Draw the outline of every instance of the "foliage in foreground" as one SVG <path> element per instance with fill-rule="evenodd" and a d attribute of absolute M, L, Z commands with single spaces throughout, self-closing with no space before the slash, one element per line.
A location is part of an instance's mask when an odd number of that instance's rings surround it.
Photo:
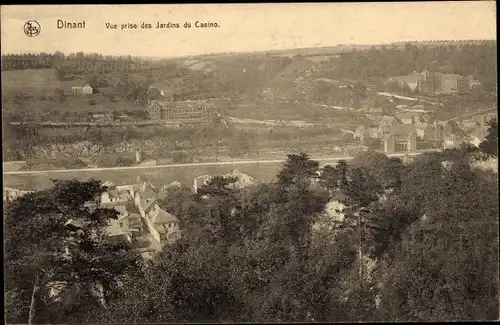
<path fill-rule="evenodd" d="M 182 240 L 165 248 L 140 273 L 130 266 L 135 265 L 123 250 L 105 265 L 112 266 L 115 277 L 122 276 L 121 287 L 110 286 L 106 305 L 82 308 L 89 299 L 81 294 L 71 315 L 56 311 L 59 322 L 85 318 L 97 322 L 164 322 L 359 321 L 431 321 L 497 319 L 498 314 L 498 186 L 495 175 L 480 173 L 470 167 L 473 151 L 464 148 L 422 155 L 409 164 L 374 152 L 364 153 L 349 164 L 344 162 L 322 168 L 305 154 L 290 156 L 274 182 L 241 189 L 230 186 L 236 179 L 217 177 L 194 194 L 183 188 L 170 191 L 162 203 L 163 207 L 181 218 L 184 235 Z M 33 275 L 22 281 L 13 275 L 7 281 L 8 302 L 16 299 L 22 307 L 28 307 L 36 272 L 42 268 L 40 260 L 32 258 L 57 247 L 44 244 L 48 234 L 58 234 L 62 215 L 87 214 L 77 203 L 90 198 L 90 194 L 76 202 L 63 193 L 75 191 L 56 184 L 53 190 L 37 193 L 15 202 L 8 210 L 11 218 L 25 220 L 22 227 L 13 222 L 7 224 L 6 230 L 24 238 L 19 247 L 13 235 L 5 248 L 19 253 L 7 255 L 7 265 L 23 265 L 20 269 Z M 343 217 L 323 224 L 325 209 L 331 200 L 344 204 Z M 92 264 L 85 260 L 86 268 L 71 264 L 59 275 L 81 272 Z M 15 321 L 26 321 L 28 312 L 18 313 L 12 307 L 7 314 Z M 90 193 L 98 191 L 91 186 Z"/>

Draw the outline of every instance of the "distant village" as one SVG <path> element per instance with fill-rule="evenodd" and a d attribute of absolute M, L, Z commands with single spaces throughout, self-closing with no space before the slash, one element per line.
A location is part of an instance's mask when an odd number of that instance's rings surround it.
<path fill-rule="evenodd" d="M 142 181 L 138 178 L 137 183 L 130 185 L 117 185 L 110 181 L 101 183 L 105 190 L 95 201 L 100 207 L 114 209 L 119 213 L 117 219 L 110 219 L 104 232 L 113 243 L 129 245 L 145 258 L 152 258 L 154 254 L 160 251 L 164 245 L 172 244 L 181 238 L 182 231 L 179 219 L 174 215 L 159 207 L 159 202 L 170 189 L 182 186 L 177 181 L 159 188 L 147 181 Z M 238 189 L 256 184 L 255 179 L 235 169 L 230 173 L 219 176 L 236 178 L 236 182 L 230 185 Z M 3 202 L 10 202 L 34 191 L 8 188 L 3 187 Z M 199 187 L 207 184 L 215 175 L 201 175 L 193 179 L 193 192 L 197 193 Z M 70 219 L 65 226 L 71 230 L 76 231 L 82 227 L 81 220 Z"/>
<path fill-rule="evenodd" d="M 478 146 L 484 139 L 487 133 L 488 121 L 496 118 L 496 109 L 490 109 L 488 110 L 470 114 L 461 118 L 444 121 L 438 121 L 432 113 L 405 111 L 398 112 L 393 115 L 384 115 L 378 121 L 374 121 L 370 124 L 358 126 L 353 133 L 354 137 L 360 141 L 360 143 L 372 149 L 383 149 L 384 153 L 411 152 L 420 149 L 427 149 L 432 148 L 443 149 L 456 147 L 464 143 L 468 143 Z"/>

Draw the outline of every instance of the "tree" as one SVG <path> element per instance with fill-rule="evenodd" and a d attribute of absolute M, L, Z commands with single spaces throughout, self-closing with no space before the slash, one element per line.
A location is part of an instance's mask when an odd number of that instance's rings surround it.
<path fill-rule="evenodd" d="M 431 320 L 435 321 L 498 319 L 498 220 L 498 187 L 495 181 L 480 177 L 472 172 L 466 163 L 462 164 L 457 161 L 450 167 L 442 169 L 436 183 L 414 184 L 418 191 L 422 186 L 431 187 L 432 195 L 428 197 L 427 202 L 418 203 L 420 213 L 426 217 L 413 222 L 407 231 L 403 233 L 402 243 L 395 252 L 399 258 L 395 258 L 392 264 L 380 272 L 388 275 L 384 279 L 381 299 L 380 318 L 400 321 Z M 436 177 L 434 171 L 430 170 L 428 177 Z"/>
<path fill-rule="evenodd" d="M 496 119 L 488 121 L 487 126 L 488 124 L 488 131 L 487 135 L 485 139 L 482 143 L 480 143 L 479 147 L 487 156 L 498 157 L 498 121 L 499 120 Z"/>
<path fill-rule="evenodd" d="M 96 94 L 97 93 L 99 93 L 100 83 L 96 75 L 95 76 L 94 74 L 89 77 L 87 82 L 92 88 L 92 92 Z"/>
<path fill-rule="evenodd" d="M 20 308 L 18 314 L 7 315 L 8 322 L 45 322 L 49 319 L 63 321 L 82 313 L 88 308 L 98 308 L 100 302 L 105 303 L 121 275 L 136 267 L 136 257 L 130 253 L 126 247 L 112 245 L 105 240 L 104 231 L 108 219 L 118 217 L 115 209 L 101 208 L 97 205 L 95 199 L 104 191 L 99 182 L 93 180 L 82 182 L 74 181 L 54 181 L 54 187 L 47 190 L 31 193 L 19 198 L 6 206 L 4 242 L 5 255 L 6 289 Z M 50 297 L 50 288 L 62 283 L 66 289 L 82 288 L 78 296 L 81 302 L 65 304 Z M 102 289 L 101 294 L 85 296 L 84 292 L 95 290 L 96 286 Z"/>

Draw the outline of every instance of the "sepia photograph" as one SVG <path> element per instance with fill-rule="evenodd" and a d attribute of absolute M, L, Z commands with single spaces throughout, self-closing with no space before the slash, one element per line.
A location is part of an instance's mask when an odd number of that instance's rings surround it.
<path fill-rule="evenodd" d="M 3 185 L 4 323 L 10 324 L 322 323 L 498 321 L 500 308 L 496 1 L 404 1 L 394 2 L 79 5 L 2 5 L 0 9 Z"/>

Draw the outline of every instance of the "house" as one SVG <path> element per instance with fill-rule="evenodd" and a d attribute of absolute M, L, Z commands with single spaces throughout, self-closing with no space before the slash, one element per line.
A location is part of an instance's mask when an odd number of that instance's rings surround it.
<path fill-rule="evenodd" d="M 443 136 L 443 149 L 453 148 L 457 147 L 463 143 L 464 143 L 464 141 L 462 137 L 455 134 L 448 134 Z"/>
<path fill-rule="evenodd" d="M 397 119 L 395 116 L 385 115 L 379 120 L 379 127 L 383 128 L 386 127 L 392 127 L 390 126 L 401 124 Z"/>
<path fill-rule="evenodd" d="M 125 208 L 125 206 L 119 206 L 114 208 L 121 210 L 119 215 L 117 219 L 111 219 L 108 221 L 108 225 L 105 229 L 106 234 L 112 243 L 118 244 L 122 243 L 129 244 L 133 244 L 135 239 L 140 236 L 144 233 L 144 228 L 141 219 L 140 215 L 136 213 L 129 213 Z"/>
<path fill-rule="evenodd" d="M 449 121 L 441 127 L 441 133 L 444 140 L 444 137 L 448 137 L 451 135 L 456 135 L 462 137 L 466 135 L 464 131 L 459 126 L 455 121 Z"/>
<path fill-rule="evenodd" d="M 477 147 L 479 147 L 480 143 L 484 141 L 487 135 L 487 131 L 485 128 L 481 127 L 477 127 L 471 132 L 470 137 L 470 143 Z"/>
<path fill-rule="evenodd" d="M 152 185 L 146 182 L 145 181 L 137 192 L 137 194 L 140 198 L 140 203 L 146 213 L 149 208 L 154 204 L 158 197 L 158 195 L 154 189 L 153 189 Z"/>
<path fill-rule="evenodd" d="M 414 124 L 420 121 L 420 114 L 419 114 L 412 112 L 397 112 L 399 113 L 395 113 L 395 117 L 403 124 Z"/>
<path fill-rule="evenodd" d="M 71 92 L 72 95 L 81 95 L 83 92 L 82 87 L 72 87 Z"/>
<path fill-rule="evenodd" d="M 179 221 L 177 217 L 171 214 L 156 206 L 154 211 L 149 217 L 155 228 L 159 232 L 162 242 L 170 243 L 174 242 L 180 238 L 179 227 Z"/>
<path fill-rule="evenodd" d="M 107 185 L 107 191 L 103 192 L 101 195 L 101 204 L 118 203 L 123 203 L 131 200 L 132 198 L 130 191 L 119 189 L 113 184 L 110 185 Z"/>
<path fill-rule="evenodd" d="M 379 129 L 378 133 L 379 133 L 382 138 L 383 136 L 388 134 L 393 126 L 400 125 L 401 123 L 395 116 L 385 115 L 379 120 Z"/>
<path fill-rule="evenodd" d="M 400 89 L 407 88 L 413 92 L 417 91 L 423 94 L 431 95 L 438 93 L 468 93 L 471 88 L 470 80 L 469 78 L 465 78 L 457 74 L 447 73 L 443 73 L 431 71 L 426 68 L 420 73 L 415 72 L 406 76 L 397 76 L 389 78 L 387 84 L 397 84 Z"/>
<path fill-rule="evenodd" d="M 487 127 L 489 121 L 491 120 L 495 120 L 497 117 L 496 113 L 490 113 L 488 114 L 477 115 L 472 118 L 475 119 L 479 126 L 483 127 Z"/>
<path fill-rule="evenodd" d="M 393 125 L 388 129 L 388 133 L 384 134 L 384 151 L 387 153 L 401 152 L 408 151 L 415 151 L 417 139 L 416 138 L 416 129 L 414 125 L 404 124 L 400 124 L 398 125 Z"/>
<path fill-rule="evenodd" d="M 465 130 L 470 130 L 476 128 L 478 126 L 478 122 L 477 120 L 473 118 L 468 118 L 470 119 L 466 119 L 462 120 L 462 124 Z"/>
<path fill-rule="evenodd" d="M 86 85 L 82 87 L 82 94 L 87 95 L 92 95 L 93 93 L 93 88 L 88 84 L 86 84 Z"/>
<path fill-rule="evenodd" d="M 403 88 L 407 87 L 413 92 L 417 90 L 419 82 L 422 80 L 422 76 L 419 74 L 416 73 L 405 76 L 394 76 L 389 78 L 388 81 L 390 83 L 396 84 L 399 88 L 403 89 Z"/>
<path fill-rule="evenodd" d="M 440 139 L 440 134 L 438 126 L 436 125 L 425 122 L 419 122 L 415 124 L 417 137 L 421 140 L 428 141 L 439 141 Z"/>

